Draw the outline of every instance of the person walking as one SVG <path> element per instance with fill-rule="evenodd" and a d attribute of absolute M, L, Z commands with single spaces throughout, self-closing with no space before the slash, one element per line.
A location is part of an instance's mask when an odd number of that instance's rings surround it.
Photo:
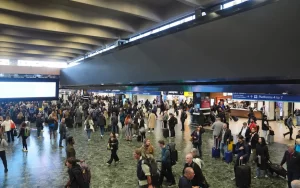
<path fill-rule="evenodd" d="M 185 125 L 184 126 L 185 121 L 187 118 L 187 116 L 186 109 L 183 109 L 181 115 L 180 119 L 181 121 L 182 127 L 181 131 L 182 131 L 186 130 L 184 129 Z"/>
<path fill-rule="evenodd" d="M 20 131 L 18 137 L 17 137 L 18 139 L 21 135 L 22 139 L 22 145 L 23 145 L 22 149 L 24 152 L 28 152 L 27 144 L 26 140 L 28 137 L 29 136 L 28 133 L 29 129 L 28 131 L 27 125 L 24 121 L 23 123 L 22 121 Z"/>
<path fill-rule="evenodd" d="M 188 167 L 186 168 L 185 168 L 183 176 L 180 178 L 179 183 L 179 188 L 193 188 L 192 184 L 191 180 L 192 181 L 195 175 L 195 173 L 193 169 L 194 168 Z"/>
<path fill-rule="evenodd" d="M 205 129 L 200 125 L 201 126 L 197 126 L 196 130 L 193 131 L 191 135 L 191 139 L 192 141 L 193 147 L 197 149 L 199 153 L 200 158 L 202 158 L 202 135 L 205 131 Z"/>
<path fill-rule="evenodd" d="M 41 132 L 43 125 L 44 121 L 42 117 L 41 118 L 41 113 L 38 113 L 36 120 L 37 133 L 37 137 L 40 138 L 41 138 Z"/>
<path fill-rule="evenodd" d="M 295 127 L 294 123 L 293 122 L 293 116 L 291 113 L 288 117 L 288 119 L 286 121 L 286 126 L 287 126 L 289 130 L 290 131 L 283 134 L 284 137 L 289 134 L 290 136 L 290 140 L 293 140 L 292 136 L 293 134 L 293 127 Z"/>
<path fill-rule="evenodd" d="M 268 165 L 268 161 L 270 157 L 269 156 L 268 148 L 265 140 L 264 137 L 260 137 L 258 140 L 258 143 L 256 145 L 256 159 L 255 161 L 257 165 L 257 169 L 256 176 L 253 178 L 260 178 L 261 176 L 261 170 L 266 178 L 268 177 L 266 172 Z"/>
<path fill-rule="evenodd" d="M 160 178 L 159 181 L 160 185 L 162 185 L 164 177 L 166 177 L 166 178 L 169 183 L 168 187 L 169 186 L 173 186 L 177 183 L 175 183 L 175 179 L 172 171 L 171 156 L 170 149 L 166 147 L 169 147 L 167 146 L 166 146 L 164 140 L 159 140 L 158 142 L 161 149 L 161 163 L 162 161 L 161 168 Z"/>
<path fill-rule="evenodd" d="M 116 165 L 117 164 L 119 163 L 119 159 L 117 153 L 119 143 L 117 137 L 116 139 L 116 135 L 113 131 L 110 135 L 110 137 L 108 141 L 108 143 L 107 150 L 108 148 L 111 152 L 111 156 L 109 160 L 107 161 L 107 165 L 109 165 L 110 166 L 114 159 Z"/>
<path fill-rule="evenodd" d="M 266 115 L 263 115 L 262 124 L 262 128 L 263 136 L 265 139 L 267 141 L 268 132 L 271 127 L 270 128 L 269 123 Z M 267 142 L 265 143 L 269 144 Z"/>
<path fill-rule="evenodd" d="M 88 115 L 88 116 L 84 123 L 85 127 L 84 129 L 87 133 L 88 139 L 89 142 L 91 139 L 91 132 L 94 132 L 94 123 L 92 119 L 91 115 Z"/>
<path fill-rule="evenodd" d="M 300 154 L 295 151 L 295 147 L 294 144 L 289 144 L 288 147 L 287 151 L 285 151 L 283 158 L 280 165 L 282 167 L 286 162 L 287 168 L 287 173 L 288 183 L 288 187 L 291 188 L 291 182 L 294 180 L 299 180 L 300 178 Z"/>
<path fill-rule="evenodd" d="M 102 139 L 104 135 L 105 126 L 106 124 L 106 120 L 102 112 L 101 112 L 98 118 L 97 119 L 97 127 L 98 125 L 100 129 L 100 133 L 101 139 Z"/>
<path fill-rule="evenodd" d="M 132 139 L 132 120 L 130 114 L 128 114 L 125 119 L 125 133 L 126 141 L 131 141 Z"/>
<path fill-rule="evenodd" d="M 65 139 L 66 139 L 67 128 L 65 122 L 65 118 L 62 118 L 61 121 L 59 128 L 59 132 L 60 136 L 59 141 L 59 147 L 62 148 L 63 148 L 62 144 L 62 140 Z"/>
<path fill-rule="evenodd" d="M 84 180 L 82 174 L 82 170 L 80 166 L 80 165 L 77 164 L 78 160 L 77 160 L 73 157 L 69 157 L 66 162 L 66 167 L 67 165 L 68 169 L 69 180 L 65 186 L 65 187 L 70 188 L 85 188 Z"/>
<path fill-rule="evenodd" d="M 4 131 L 5 131 L 7 135 L 8 143 L 11 141 L 14 142 L 14 136 L 13 132 L 14 128 L 12 127 L 14 123 L 10 118 L 10 116 L 6 116 L 6 117 L 5 121 L 2 122 L 1 127 L 4 127 Z"/>
<path fill-rule="evenodd" d="M 5 153 L 6 148 L 8 145 L 8 144 L 4 138 L 3 139 L 2 135 L 0 135 L 0 157 L 3 163 L 4 168 L 4 172 L 7 173 L 8 171 L 7 165 L 6 152 Z"/>

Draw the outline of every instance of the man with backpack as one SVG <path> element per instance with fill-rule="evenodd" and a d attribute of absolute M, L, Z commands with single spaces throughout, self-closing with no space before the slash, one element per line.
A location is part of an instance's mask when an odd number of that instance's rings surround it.
<path fill-rule="evenodd" d="M 290 136 L 290 140 L 293 140 L 292 136 L 293 134 L 293 126 L 295 127 L 294 123 L 293 122 L 293 116 L 294 115 L 290 114 L 287 119 L 286 118 L 284 122 L 287 127 L 288 127 L 289 131 L 289 132 L 283 134 L 284 137 L 289 134 Z"/>
<path fill-rule="evenodd" d="M 174 117 L 174 114 L 170 113 L 169 126 L 170 131 L 171 135 L 171 138 L 174 138 L 175 136 L 175 126 L 178 122 L 176 117 Z"/>
<path fill-rule="evenodd" d="M 159 187 L 159 175 L 157 171 L 157 164 L 155 160 L 149 155 L 148 157 L 150 158 L 143 158 L 141 149 L 136 149 L 134 153 L 134 158 L 138 161 L 137 166 L 137 176 L 138 180 L 139 188 L 152 188 Z"/>
<path fill-rule="evenodd" d="M 171 152 L 170 148 L 167 148 L 170 146 L 166 146 L 164 140 L 159 140 L 158 142 L 160 147 L 162 151 L 161 152 L 161 170 L 159 182 L 161 186 L 162 183 L 165 176 L 167 180 L 170 184 L 167 186 L 172 186 L 176 185 L 174 175 L 173 177 L 172 168 L 172 163 Z"/>

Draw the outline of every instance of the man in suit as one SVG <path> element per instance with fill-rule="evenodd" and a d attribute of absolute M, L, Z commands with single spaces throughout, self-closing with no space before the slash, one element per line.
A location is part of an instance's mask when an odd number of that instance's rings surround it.
<path fill-rule="evenodd" d="M 221 153 L 223 157 L 223 160 L 225 160 L 225 152 L 229 151 L 228 150 L 228 145 L 231 139 L 231 130 L 229 129 L 228 128 L 226 123 L 224 123 L 223 126 L 223 128 L 221 132 L 220 133 L 219 137 L 221 140 Z"/>

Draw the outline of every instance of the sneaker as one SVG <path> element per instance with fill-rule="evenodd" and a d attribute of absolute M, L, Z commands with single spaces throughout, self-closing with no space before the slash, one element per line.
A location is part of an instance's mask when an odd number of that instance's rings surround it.
<path fill-rule="evenodd" d="M 61 148 L 63 148 L 63 146 L 58 146 Z"/>
<path fill-rule="evenodd" d="M 44 132 L 44 130 L 41 130 L 41 132 Z"/>
<path fill-rule="evenodd" d="M 26 152 L 28 152 L 28 150 L 23 150 Z"/>
<path fill-rule="evenodd" d="M 265 175 L 265 178 L 268 178 L 268 175 Z"/>
<path fill-rule="evenodd" d="M 235 177 L 234 177 L 230 179 L 233 180 L 231 181 L 235 180 Z"/>
<path fill-rule="evenodd" d="M 150 131 L 149 129 L 148 133 L 152 132 Z"/>
<path fill-rule="evenodd" d="M 22 150 L 23 151 L 25 151 L 24 147 Z"/>
<path fill-rule="evenodd" d="M 254 179 L 257 179 L 259 177 L 255 176 Z"/>
<path fill-rule="evenodd" d="M 103 135 L 101 135 L 101 139 L 103 139 Z"/>
<path fill-rule="evenodd" d="M 89 142 L 91 139 L 88 139 Z"/>
<path fill-rule="evenodd" d="M 176 183 L 171 183 L 167 186 L 170 187 L 172 187 L 176 185 Z"/>
<path fill-rule="evenodd" d="M 105 163 L 109 166 L 112 164 L 109 163 Z"/>
<path fill-rule="evenodd" d="M 115 161 L 115 164 L 117 164 L 121 161 Z"/>

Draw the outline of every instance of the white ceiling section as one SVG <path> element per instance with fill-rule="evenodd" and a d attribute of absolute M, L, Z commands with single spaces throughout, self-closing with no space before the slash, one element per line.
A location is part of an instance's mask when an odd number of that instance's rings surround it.
<path fill-rule="evenodd" d="M 42 0 L 28 0 L 24 1 L 18 0 L 0 0 L 0 59 L 29 60 L 37 61 L 68 62 L 95 50 L 106 46 L 121 38 L 127 38 L 165 22 L 181 15 L 185 15 L 194 12 L 195 8 L 204 6 L 220 0 Z"/>

